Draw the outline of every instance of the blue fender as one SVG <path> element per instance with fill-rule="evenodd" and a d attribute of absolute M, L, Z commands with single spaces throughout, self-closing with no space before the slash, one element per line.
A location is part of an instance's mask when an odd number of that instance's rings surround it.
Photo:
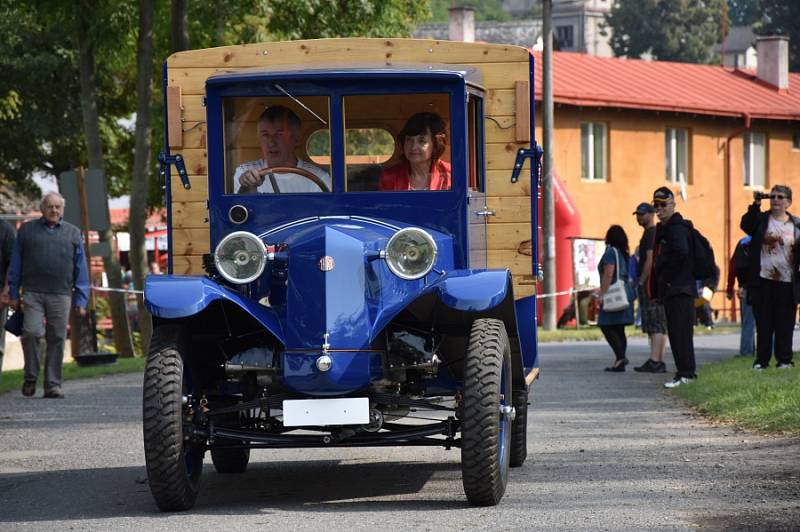
<path fill-rule="evenodd" d="M 205 277 L 173 275 L 151 275 L 146 278 L 144 294 L 146 306 L 152 315 L 160 318 L 169 319 L 183 318 L 198 314 L 206 308 L 213 302 L 219 300 L 226 301 L 237 305 L 248 311 L 251 315 L 283 343 L 284 339 L 283 330 L 279 321 L 269 309 Z"/>
<path fill-rule="evenodd" d="M 509 270 L 457 270 L 448 273 L 438 286 L 438 290 L 441 301 L 447 306 L 460 311 L 481 312 L 495 307 L 506 299 L 511 283 Z"/>

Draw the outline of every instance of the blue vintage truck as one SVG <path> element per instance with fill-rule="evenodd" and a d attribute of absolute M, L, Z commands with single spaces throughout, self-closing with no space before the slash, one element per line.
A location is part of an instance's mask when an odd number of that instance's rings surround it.
<path fill-rule="evenodd" d="M 495 505 L 502 499 L 511 468 L 525 463 L 529 390 L 538 373 L 534 296 L 514 297 L 525 288 L 508 267 L 491 267 L 487 221 L 494 215 L 486 189 L 494 179 L 508 188 L 527 186 L 519 201 L 536 251 L 536 145 L 533 139 L 533 57 L 524 49 L 491 45 L 393 39 L 333 39 L 252 45 L 182 52 L 169 57 L 164 69 L 167 145 L 161 158 L 165 166 L 170 245 L 170 274 L 147 277 L 144 295 L 155 325 L 144 377 L 143 434 L 149 485 L 160 510 L 187 510 L 195 504 L 207 450 L 218 473 L 240 473 L 246 470 L 252 449 L 331 447 L 429 446 L 460 449 L 464 489 L 470 505 Z M 535 285 L 535 250 L 523 275 Z M 495 151 L 492 135 L 513 135 Z M 409 125 L 424 118 L 422 130 Z"/>

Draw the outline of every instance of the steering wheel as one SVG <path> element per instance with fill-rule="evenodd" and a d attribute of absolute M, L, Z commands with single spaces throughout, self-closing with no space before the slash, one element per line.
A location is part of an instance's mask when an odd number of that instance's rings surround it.
<path fill-rule="evenodd" d="M 311 181 L 319 187 L 324 192 L 330 192 L 330 190 L 325 182 L 316 175 L 307 170 L 298 167 L 282 166 L 277 166 L 264 168 L 258 171 L 259 177 L 264 177 L 271 173 L 278 173 L 282 174 L 289 173 L 299 175 Z M 279 192 L 279 190 L 275 190 L 274 192 Z"/>

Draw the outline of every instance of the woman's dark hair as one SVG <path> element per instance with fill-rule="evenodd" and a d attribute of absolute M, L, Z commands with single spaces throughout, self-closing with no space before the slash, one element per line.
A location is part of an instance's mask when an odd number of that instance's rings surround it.
<path fill-rule="evenodd" d="M 612 246 L 623 252 L 626 259 L 629 257 L 629 249 L 628 238 L 623 228 L 619 225 L 612 225 L 608 230 L 605 237 L 605 243 L 610 246 Z"/>
<path fill-rule="evenodd" d="M 445 150 L 446 144 L 446 125 L 444 121 L 438 114 L 430 112 L 422 112 L 414 114 L 410 117 L 400 132 L 398 138 L 401 148 L 401 156 L 404 161 L 405 156 L 402 150 L 406 136 L 422 135 L 429 131 L 431 135 L 433 143 L 431 162 L 432 169 Z"/>

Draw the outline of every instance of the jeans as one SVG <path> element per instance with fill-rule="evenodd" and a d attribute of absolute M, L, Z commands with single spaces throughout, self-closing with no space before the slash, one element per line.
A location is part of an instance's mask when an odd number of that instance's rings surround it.
<path fill-rule="evenodd" d="M 752 306 L 748 304 L 747 299 L 746 289 L 743 289 L 743 294 L 740 298 L 741 314 L 740 355 L 754 356 L 755 352 L 755 321 Z"/>

